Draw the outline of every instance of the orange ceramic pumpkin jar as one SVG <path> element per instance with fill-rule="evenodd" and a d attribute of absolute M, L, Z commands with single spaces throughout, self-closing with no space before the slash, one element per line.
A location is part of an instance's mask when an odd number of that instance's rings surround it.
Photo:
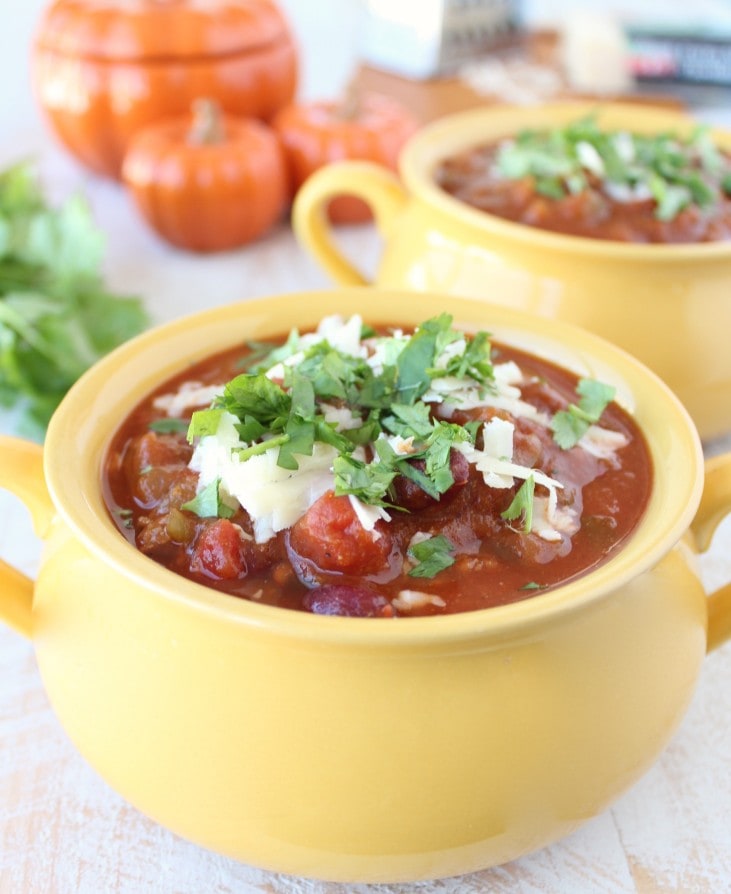
<path fill-rule="evenodd" d="M 187 113 L 194 99 L 203 95 L 215 100 L 229 114 L 269 119 L 295 95 L 297 84 L 297 49 L 288 22 L 274 0 L 209 0 L 205 3 L 178 0 L 55 0 L 43 15 L 33 50 L 33 77 L 36 96 L 58 138 L 83 164 L 99 174 L 118 178 L 129 141 L 142 128 L 162 118 Z"/>

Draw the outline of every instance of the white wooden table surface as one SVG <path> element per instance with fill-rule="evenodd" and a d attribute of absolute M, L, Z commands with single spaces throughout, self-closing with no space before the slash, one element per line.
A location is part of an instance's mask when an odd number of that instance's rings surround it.
<path fill-rule="evenodd" d="M 182 840 L 139 814 L 101 781 L 73 748 L 47 702 L 30 643 L 0 625 L 0 894 L 183 894 L 244 892 L 254 894 L 394 894 L 404 892 L 518 892 L 528 894 L 670 894 L 722 894 L 731 888 L 731 644 L 707 658 L 694 700 L 678 732 L 653 768 L 615 805 L 568 838 L 543 851 L 502 867 L 465 877 L 415 885 L 346 886 L 273 875 L 218 856 Z M 116 290 L 142 294 L 156 321 L 160 322 L 216 304 L 257 296 L 331 285 L 298 246 L 285 225 L 255 245 L 223 256 L 195 257 L 169 249 L 144 229 L 119 187 L 90 178 L 53 147 L 31 109 L 27 86 L 15 76 L 14 109 L 0 120 L 0 165 L 35 150 L 48 191 L 58 199 L 79 188 L 87 194 L 99 225 L 108 235 L 107 279 Z M 308 52 L 303 92 L 323 96 L 326 83 L 340 84 L 349 74 L 351 30 L 342 0 L 288 1 L 287 6 Z M 33 576 L 40 550 L 23 506 L 10 496 L 0 492 L 0 555 Z M 709 587 L 731 578 L 731 518 L 724 523 L 702 568 Z M 376 262 L 380 242 L 367 226 L 344 234 L 344 247 L 368 269 Z M 326 73 L 311 46 L 322 32 L 340 26 L 338 45 L 326 37 L 334 52 Z M 0 415 L 0 432 L 14 431 L 13 414 Z M 731 448 L 731 437 L 708 446 L 709 454 Z M 15 25 L 22 41 L 31 13 L 25 8 L 26 21 Z M 13 58 L 0 61 L 6 86 Z M 0 19 L 10 16 L 3 5 Z"/>

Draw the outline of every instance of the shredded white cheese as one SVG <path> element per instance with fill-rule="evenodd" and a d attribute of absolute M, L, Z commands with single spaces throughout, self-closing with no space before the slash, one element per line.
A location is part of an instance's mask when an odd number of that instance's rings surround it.
<path fill-rule="evenodd" d="M 179 417 L 187 410 L 191 408 L 202 408 L 210 405 L 211 401 L 223 391 L 223 385 L 211 385 L 205 386 L 196 381 L 189 381 L 182 384 L 177 392 L 158 396 L 153 402 L 153 406 L 157 409 L 163 410 L 170 417 Z"/>
<path fill-rule="evenodd" d="M 408 612 L 431 605 L 442 608 L 446 606 L 446 601 L 439 596 L 416 590 L 401 590 L 398 594 L 392 601 L 393 607 L 402 612 Z"/>
<path fill-rule="evenodd" d="M 363 502 L 353 495 L 349 495 L 349 501 L 362 527 L 366 530 L 372 532 L 374 539 L 380 539 L 380 534 L 375 529 L 375 525 L 379 520 L 390 521 L 391 516 L 383 507 L 363 503 Z"/>
<path fill-rule="evenodd" d="M 600 459 L 611 459 L 617 451 L 628 444 L 628 439 L 623 433 L 610 430 L 597 425 L 591 425 L 578 444 L 587 452 Z"/>
<path fill-rule="evenodd" d="M 218 434 L 200 439 L 191 461 L 191 468 L 200 472 L 198 484 L 198 492 L 219 478 L 223 495 L 234 498 L 245 509 L 252 519 L 256 543 L 266 542 L 277 532 L 292 526 L 321 496 L 333 487 L 332 461 L 337 454 L 333 447 L 317 442 L 314 447 L 312 456 L 298 456 L 299 469 L 295 471 L 284 469 L 277 465 L 278 449 L 273 449 L 251 457 L 242 463 L 228 445 L 221 445 Z"/>

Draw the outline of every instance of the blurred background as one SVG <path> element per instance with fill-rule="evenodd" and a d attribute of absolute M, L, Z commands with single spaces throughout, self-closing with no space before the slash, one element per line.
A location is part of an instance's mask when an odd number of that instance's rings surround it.
<path fill-rule="evenodd" d="M 524 32 L 550 31 L 567 40 L 560 67 L 571 66 L 573 76 L 598 89 L 617 84 L 615 65 L 621 51 L 641 50 L 645 78 L 636 83 L 640 90 L 678 97 L 698 110 L 700 116 L 719 123 L 731 123 L 731 3 L 721 0 L 666 0 L 662 3 L 634 3 L 624 0 L 588 3 L 576 0 L 493 0 L 493 17 L 510 8 Z M 309 53 L 301 59 L 300 99 L 336 95 L 355 72 L 361 60 L 380 70 L 402 67 L 401 76 L 432 74 L 423 64 L 424 44 L 433 38 L 432 22 L 442 7 L 453 7 L 453 22 L 475 20 L 475 0 L 390 0 L 279 0 L 302 44 L 321 47 L 322 53 Z M 3 8 L 2 17 L 3 47 L 0 66 L 4 86 L 0 114 L 0 161 L 43 146 L 46 132 L 31 93 L 28 49 L 46 0 L 26 0 Z M 517 56 L 514 47 L 491 48 L 474 44 L 475 58 L 447 68 L 450 75 L 458 74 L 486 90 L 493 85 L 505 91 L 504 72 L 490 64 L 510 58 L 517 87 L 506 99 L 550 89 L 550 77 L 542 70 L 544 61 Z M 423 40 L 420 52 L 403 41 L 404 27 Z M 617 33 L 634 38 L 622 48 L 617 45 Z M 475 69 L 476 61 L 482 61 L 484 70 Z M 463 49 L 469 51 L 469 40 L 463 40 Z M 388 36 L 394 36 L 397 42 L 390 45 Z M 685 71 L 676 70 L 680 60 Z"/>

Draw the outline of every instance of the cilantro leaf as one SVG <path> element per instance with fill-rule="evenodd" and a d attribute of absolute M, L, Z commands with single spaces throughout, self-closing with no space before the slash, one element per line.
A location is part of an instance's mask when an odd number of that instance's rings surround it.
<path fill-rule="evenodd" d="M 299 331 L 294 327 L 290 332 L 285 343 L 279 346 L 269 342 L 251 341 L 247 343 L 249 354 L 244 358 L 244 362 L 249 372 L 255 374 L 269 369 L 276 364 L 289 358 L 299 350 L 300 338 Z"/>
<path fill-rule="evenodd" d="M 447 362 L 446 374 L 462 379 L 468 376 L 482 384 L 486 384 L 494 380 L 494 372 L 491 360 L 491 352 L 490 337 L 487 332 L 477 332 L 473 338 L 467 339 L 465 349 L 461 355 L 452 358 Z"/>
<path fill-rule="evenodd" d="M 570 404 L 566 410 L 558 411 L 552 419 L 551 424 L 555 442 L 563 449 L 568 449 L 576 445 L 592 424 L 597 423 L 608 404 L 613 400 L 615 393 L 614 387 L 592 379 L 581 378 L 577 386 L 577 393 L 580 398 L 577 404 Z"/>
<path fill-rule="evenodd" d="M 230 518 L 236 513 L 233 509 L 222 501 L 220 495 L 220 477 L 212 481 L 191 500 L 181 505 L 181 509 L 192 512 L 200 517 L 211 517 Z"/>
<path fill-rule="evenodd" d="M 427 391 L 431 383 L 429 371 L 433 367 L 436 356 L 450 339 L 452 317 L 446 313 L 422 323 L 399 354 L 396 363 L 397 374 L 396 379 L 396 389 L 400 402 L 412 404 Z"/>
<path fill-rule="evenodd" d="M 511 521 L 523 517 L 523 528 L 524 532 L 528 533 L 532 530 L 533 510 L 533 501 L 535 485 L 534 475 L 530 475 L 523 483 L 516 493 L 508 508 L 501 513 L 501 517 Z"/>
<path fill-rule="evenodd" d="M 262 425 L 273 430 L 280 430 L 284 427 L 292 402 L 291 397 L 277 384 L 269 379 L 263 373 L 255 374 L 244 373 L 237 376 L 227 383 L 218 404 L 231 413 L 243 420 L 248 416 L 257 421 Z"/>
<path fill-rule="evenodd" d="M 335 495 L 353 495 L 368 504 L 385 506 L 390 505 L 383 500 L 396 474 L 395 470 L 382 463 L 365 463 L 349 455 L 340 455 L 334 460 L 333 467 L 335 475 Z"/>
<path fill-rule="evenodd" d="M 157 433 L 176 433 L 187 432 L 189 427 L 189 422 L 181 418 L 170 417 L 154 420 L 148 424 L 148 429 Z"/>
<path fill-rule="evenodd" d="M 223 410 L 215 409 L 200 410 L 193 413 L 189 424 L 187 428 L 187 439 L 191 444 L 195 438 L 200 438 L 215 435 L 219 426 Z"/>
<path fill-rule="evenodd" d="M 409 546 L 408 555 L 418 562 L 408 573 L 411 577 L 432 578 L 441 571 L 453 565 L 455 561 L 453 555 L 455 547 L 448 538 L 443 535 L 439 535 Z"/>
<path fill-rule="evenodd" d="M 392 414 L 383 418 L 383 425 L 387 430 L 404 438 L 412 437 L 422 439 L 429 437 L 433 430 L 434 426 L 429 408 L 425 403 L 420 401 L 412 405 L 406 404 L 394 404 L 390 407 Z"/>

